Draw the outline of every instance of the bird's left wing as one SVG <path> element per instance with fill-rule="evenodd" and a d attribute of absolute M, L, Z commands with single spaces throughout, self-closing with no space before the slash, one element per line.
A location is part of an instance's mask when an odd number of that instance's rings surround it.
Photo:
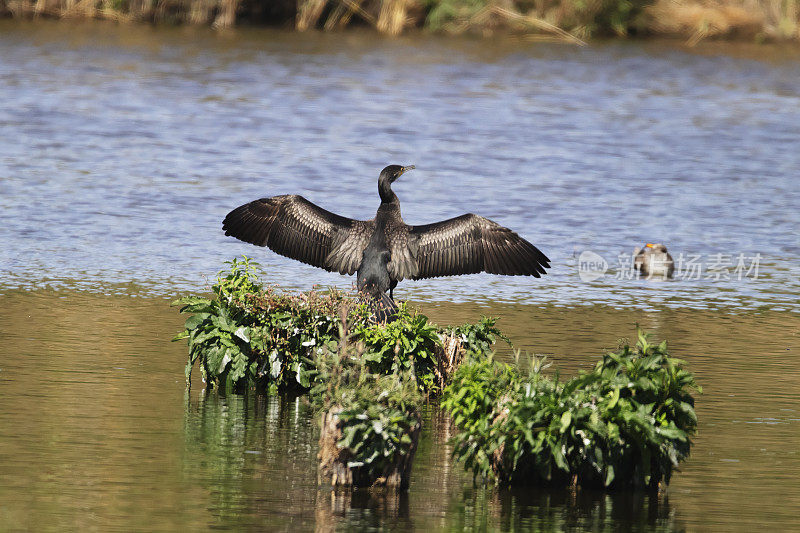
<path fill-rule="evenodd" d="M 409 235 L 414 241 L 417 248 L 416 253 L 417 273 L 412 277 L 416 279 L 486 272 L 494 274 L 515 275 L 531 275 L 537 277 L 545 273 L 545 269 L 550 267 L 548 258 L 535 246 L 511 230 L 483 217 L 472 214 L 466 214 L 461 216 L 431 224 L 410 227 Z"/>
<path fill-rule="evenodd" d="M 349 274 L 354 273 L 357 269 L 374 227 L 374 221 L 364 221 L 347 218 L 328 211 L 298 195 L 285 195 L 259 199 L 243 205 L 228 213 L 223 222 L 225 234 L 259 246 L 267 246 L 277 253 L 326 270 Z"/>

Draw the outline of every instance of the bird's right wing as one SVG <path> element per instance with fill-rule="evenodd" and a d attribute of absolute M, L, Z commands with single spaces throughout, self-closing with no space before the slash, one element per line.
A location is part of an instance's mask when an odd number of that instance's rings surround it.
<path fill-rule="evenodd" d="M 374 221 L 364 221 L 347 218 L 328 211 L 297 195 L 284 195 L 256 200 L 241 206 L 228 213 L 223 222 L 225 234 L 259 246 L 267 246 L 276 253 L 330 271 L 351 274 L 356 271 L 374 228 Z"/>
<path fill-rule="evenodd" d="M 416 256 L 418 271 L 413 277 L 416 279 L 484 272 L 508 275 L 531 275 L 537 277 L 545 273 L 545 268 L 549 268 L 549 259 L 537 248 L 514 232 L 486 218 L 471 214 L 467 214 L 432 224 L 410 227 L 410 236 L 415 239 L 418 249 Z"/>

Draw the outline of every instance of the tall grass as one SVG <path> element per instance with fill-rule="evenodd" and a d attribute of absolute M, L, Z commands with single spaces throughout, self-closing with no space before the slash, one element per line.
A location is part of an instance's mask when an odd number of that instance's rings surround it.
<path fill-rule="evenodd" d="M 652 32 L 666 34 L 686 36 L 690 45 L 706 38 L 734 37 L 760 40 L 800 40 L 800 0 L 726 0 L 722 2 L 713 2 L 709 0 L 656 0 L 645 12 L 645 24 Z"/>

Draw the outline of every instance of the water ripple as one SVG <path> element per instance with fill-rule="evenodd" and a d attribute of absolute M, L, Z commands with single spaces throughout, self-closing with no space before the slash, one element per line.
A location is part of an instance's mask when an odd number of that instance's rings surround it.
<path fill-rule="evenodd" d="M 379 41 L 364 37 L 334 40 L 326 36 L 244 31 L 224 39 L 203 33 L 179 38 L 172 32 L 149 31 L 147 39 L 120 39 L 102 31 L 79 40 L 11 26 L 0 37 L 0 195 L 3 287 L 141 284 L 160 294 L 196 290 L 229 258 L 245 253 L 260 258 L 268 281 L 291 289 L 351 282 L 224 237 L 219 223 L 229 209 L 256 197 L 293 192 L 349 217 L 371 218 L 376 207 L 375 178 L 385 163 L 415 163 L 418 169 L 395 184 L 408 222 L 423 223 L 474 211 L 519 231 L 551 257 L 554 269 L 542 280 L 477 276 L 401 284 L 400 297 L 478 302 L 484 299 L 566 305 L 596 302 L 622 306 L 653 306 L 800 309 L 796 229 L 800 221 L 800 191 L 794 181 L 800 170 L 800 94 L 797 61 L 766 61 L 687 53 L 667 47 L 608 45 L 579 50 L 552 45 L 504 45 L 435 39 Z M 659 285 L 617 276 L 618 256 L 648 241 L 666 242 L 673 254 L 702 255 L 706 266 L 715 254 L 762 256 L 758 279 L 726 281 L 683 279 Z M 600 254 L 612 267 L 603 279 L 587 284 L 579 280 L 575 258 L 584 249 Z"/>

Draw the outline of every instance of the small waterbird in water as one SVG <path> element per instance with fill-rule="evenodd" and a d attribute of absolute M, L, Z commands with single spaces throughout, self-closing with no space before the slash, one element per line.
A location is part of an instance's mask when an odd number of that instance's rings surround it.
<path fill-rule="evenodd" d="M 225 234 L 255 245 L 268 247 L 279 254 L 326 270 L 348 275 L 357 274 L 357 289 L 370 297 L 379 319 L 385 319 L 394 313 L 393 289 L 404 278 L 418 279 L 486 272 L 494 274 L 540 276 L 550 267 L 548 258 L 535 246 L 511 230 L 481 216 L 469 214 L 430 224 L 415 226 L 405 224 L 402 218 L 399 200 L 390 186 L 398 177 L 415 166 L 390 165 L 383 169 L 378 180 L 378 190 L 381 201 L 375 217 L 370 220 L 355 220 L 332 213 L 297 195 L 284 195 L 259 199 L 243 205 L 228 213 L 223 222 Z"/>
<path fill-rule="evenodd" d="M 641 275 L 649 279 L 658 277 L 664 279 L 671 278 L 674 271 L 674 262 L 672 256 L 668 253 L 665 245 L 660 243 L 647 243 L 644 248 L 636 248 L 634 251 L 634 269 L 640 272 Z"/>

